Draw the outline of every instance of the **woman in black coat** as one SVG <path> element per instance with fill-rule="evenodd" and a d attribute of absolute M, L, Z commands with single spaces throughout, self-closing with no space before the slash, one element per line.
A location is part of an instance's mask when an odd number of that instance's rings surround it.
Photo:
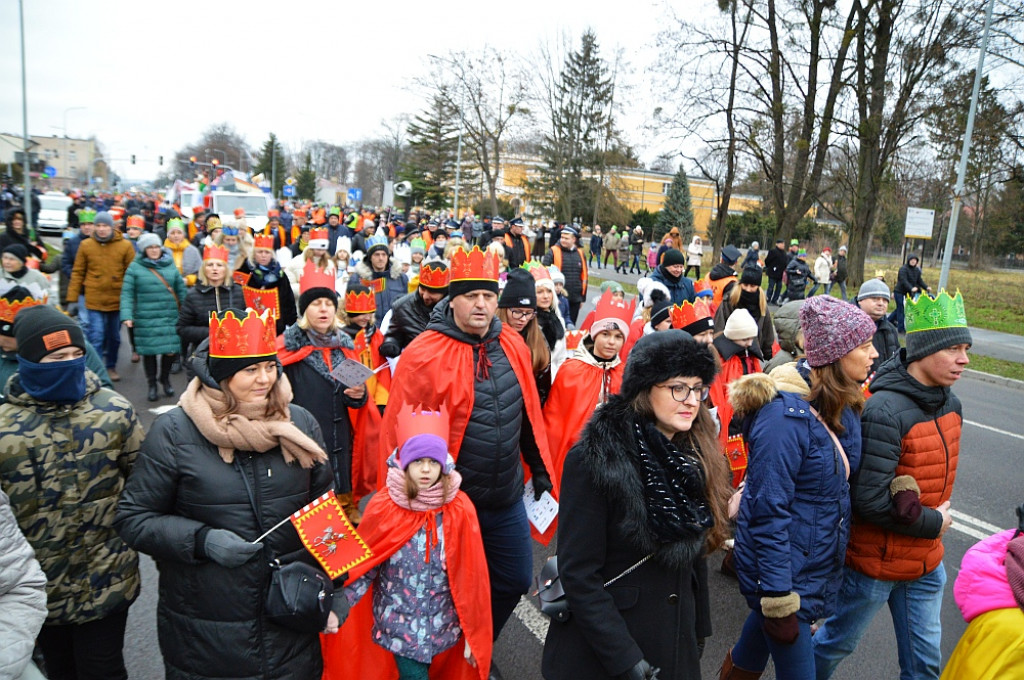
<path fill-rule="evenodd" d="M 277 289 L 280 316 L 276 324 L 276 332 L 279 336 L 289 326 L 297 322 L 296 303 L 290 280 L 274 256 L 269 237 L 255 239 L 252 255 L 241 264 L 238 271 L 249 276 L 247 286 L 263 290 Z"/>
<path fill-rule="evenodd" d="M 700 578 L 705 554 L 723 543 L 727 531 L 726 504 L 729 493 L 726 465 L 717 443 L 712 417 L 703 401 L 717 370 L 712 353 L 683 331 L 671 330 L 642 337 L 632 349 L 620 392 L 594 414 L 577 444 L 569 451 L 562 474 L 558 535 L 559 573 L 572 614 L 566 623 L 551 621 L 545 643 L 542 670 L 546 680 L 620 678 L 640 680 L 651 677 L 656 667 L 662 680 L 681 680 L 700 676 L 698 638 L 707 634 L 708 593 Z M 606 588 L 603 584 L 638 564 L 634 570 Z"/>
<path fill-rule="evenodd" d="M 157 418 L 145 440 L 118 507 L 115 526 L 128 545 L 155 558 L 159 569 L 158 635 L 168 680 L 201 680 L 207 678 L 278 680 L 321 677 L 322 665 L 319 635 L 280 626 L 269 620 L 264 611 L 271 575 L 270 561 L 316 563 L 287 522 L 257 543 L 253 542 L 271 528 L 330 489 L 333 484 L 318 425 L 305 409 L 290 404 L 293 391 L 277 363 L 270 318 L 261 319 L 251 312 L 242 329 L 244 344 L 229 332 L 222 336 L 211 330 L 214 349 L 208 357 L 208 341 L 195 351 L 196 374 L 176 407 Z M 348 613 L 345 598 L 335 598 L 329 631 Z"/>
<path fill-rule="evenodd" d="M 198 282 L 186 295 L 180 307 L 176 329 L 182 345 L 182 357 L 189 357 L 191 351 L 208 337 L 210 312 L 220 312 L 230 309 L 241 310 L 246 308 L 242 287 L 233 281 L 227 263 L 227 249 L 208 247 L 204 250 L 203 263 L 198 273 Z M 194 375 L 190 362 L 186 362 L 190 380 Z"/>

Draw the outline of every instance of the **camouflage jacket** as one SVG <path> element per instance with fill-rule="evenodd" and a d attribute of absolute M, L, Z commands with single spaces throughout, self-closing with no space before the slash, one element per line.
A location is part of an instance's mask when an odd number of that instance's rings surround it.
<path fill-rule="evenodd" d="M 34 549 L 47 578 L 48 624 L 82 623 L 97 620 L 130 604 L 137 597 L 140 585 L 137 554 L 123 542 L 112 527 L 116 506 L 145 434 L 129 401 L 115 392 L 102 387 L 95 373 L 86 371 L 86 396 L 75 405 L 65 406 L 36 400 L 23 391 L 17 374 L 6 384 L 6 403 L 0 405 L 0 485 L 9 497 L 19 526 Z"/>

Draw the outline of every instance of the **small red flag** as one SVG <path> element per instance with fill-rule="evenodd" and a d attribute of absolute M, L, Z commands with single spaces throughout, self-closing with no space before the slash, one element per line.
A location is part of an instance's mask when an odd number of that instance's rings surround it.
<path fill-rule="evenodd" d="M 294 513 L 289 517 L 305 547 L 318 561 L 324 568 L 330 578 L 335 579 L 372 556 L 372 551 L 352 526 L 333 491 L 329 491 Z"/>
<path fill-rule="evenodd" d="M 263 289 L 254 288 L 247 286 L 243 286 L 243 294 L 247 307 L 254 309 L 260 316 L 264 311 L 269 310 L 274 319 L 281 319 L 280 310 L 279 293 L 277 288 Z"/>
<path fill-rule="evenodd" d="M 251 277 L 251 274 L 239 271 L 232 272 L 232 279 L 240 285 L 244 286 L 248 285 L 249 281 Z"/>

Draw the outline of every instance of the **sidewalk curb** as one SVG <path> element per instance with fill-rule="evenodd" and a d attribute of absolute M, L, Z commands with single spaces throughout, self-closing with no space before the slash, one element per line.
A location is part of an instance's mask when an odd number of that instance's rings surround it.
<path fill-rule="evenodd" d="M 1022 391 L 1024 391 L 1024 381 L 1014 379 L 996 375 L 972 369 L 964 369 L 963 374 L 967 377 L 971 377 L 986 382 Z"/>

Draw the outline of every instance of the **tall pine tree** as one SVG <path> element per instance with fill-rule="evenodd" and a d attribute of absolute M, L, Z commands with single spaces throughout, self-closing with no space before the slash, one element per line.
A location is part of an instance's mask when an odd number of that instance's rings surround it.
<path fill-rule="evenodd" d="M 315 197 L 317 176 L 312 163 L 311 153 L 305 152 L 302 166 L 296 175 L 296 192 L 298 197 L 312 201 Z"/>
<path fill-rule="evenodd" d="M 399 172 L 399 179 L 410 182 L 414 188 L 408 200 L 410 205 L 420 204 L 434 211 L 449 207 L 452 199 L 457 156 L 458 130 L 458 113 L 448 109 L 442 97 L 435 97 L 429 109 L 416 116 L 407 129 L 410 150 Z"/>
<path fill-rule="evenodd" d="M 256 163 L 253 168 L 253 174 L 263 174 L 268 183 L 276 179 L 272 188 L 273 196 L 280 196 L 284 181 L 288 174 L 288 164 L 280 143 L 274 134 L 270 133 L 269 137 L 257 154 Z M 276 166 L 276 178 L 273 174 Z M 272 160 L 276 158 L 276 163 Z"/>
<path fill-rule="evenodd" d="M 685 245 L 694 231 L 694 221 L 690 189 L 686 172 L 681 164 L 672 182 L 664 205 L 658 215 L 654 230 L 654 236 L 657 243 L 673 227 L 677 227 Z"/>

